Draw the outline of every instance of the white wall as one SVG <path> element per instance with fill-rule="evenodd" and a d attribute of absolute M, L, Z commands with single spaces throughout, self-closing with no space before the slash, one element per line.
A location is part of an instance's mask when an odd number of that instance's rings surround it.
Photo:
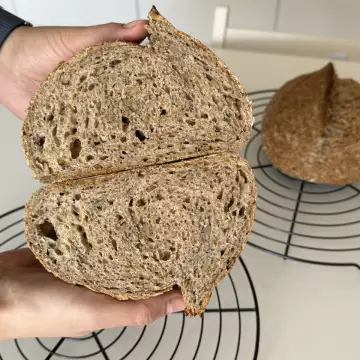
<path fill-rule="evenodd" d="M 100 23 L 111 21 L 127 22 L 139 17 L 145 17 L 151 6 L 155 5 L 171 22 L 205 42 L 210 44 L 213 14 L 216 5 L 228 5 L 230 9 L 229 27 L 238 28 L 269 31 L 274 30 L 303 34 L 360 39 L 360 23 L 358 19 L 360 12 L 360 0 L 211 0 L 71 0 L 0 0 L 0 4 L 37 25 L 84 25 Z"/>

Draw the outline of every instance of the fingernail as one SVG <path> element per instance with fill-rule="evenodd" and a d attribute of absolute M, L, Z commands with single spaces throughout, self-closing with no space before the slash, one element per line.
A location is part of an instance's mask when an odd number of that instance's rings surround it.
<path fill-rule="evenodd" d="M 177 297 L 168 302 L 167 305 L 167 314 L 168 314 L 184 310 L 185 306 L 182 297 Z"/>
<path fill-rule="evenodd" d="M 141 21 L 142 20 L 137 20 L 133 21 L 124 25 L 124 28 L 128 29 L 136 27 Z"/>

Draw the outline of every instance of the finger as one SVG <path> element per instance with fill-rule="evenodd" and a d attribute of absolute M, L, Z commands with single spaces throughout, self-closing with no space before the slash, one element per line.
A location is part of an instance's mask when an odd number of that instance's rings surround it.
<path fill-rule="evenodd" d="M 138 43 L 144 40 L 148 34 L 146 28 L 147 21 L 143 20 L 136 20 L 125 25 L 118 23 L 109 23 L 95 26 L 83 27 L 53 28 L 54 32 L 56 46 L 61 47 L 62 53 L 66 54 L 65 60 L 80 51 L 89 46 L 108 41 L 118 41 Z"/>
<path fill-rule="evenodd" d="M 171 313 L 183 310 L 185 306 L 181 292 L 177 290 L 173 290 L 164 294 L 143 300 L 116 301 L 104 306 L 93 304 L 92 318 L 88 327 L 87 330 L 91 331 L 96 329 L 109 328 L 123 326 L 141 326 L 146 325 L 161 317 Z M 113 299 L 107 298 L 107 300 L 115 300 Z"/>

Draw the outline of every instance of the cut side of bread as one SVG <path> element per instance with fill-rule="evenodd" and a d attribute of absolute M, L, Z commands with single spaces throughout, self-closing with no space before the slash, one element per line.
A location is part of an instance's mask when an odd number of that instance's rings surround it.
<path fill-rule="evenodd" d="M 228 152 L 195 159 L 91 178 L 52 184 L 36 192 L 26 206 L 25 229 L 30 248 L 46 269 L 65 281 L 85 286 L 97 292 L 108 294 L 121 300 L 147 298 L 169 291 L 175 286 L 179 287 L 184 295 L 187 315 L 200 315 L 210 300 L 212 290 L 231 269 L 243 248 L 250 232 L 255 212 L 256 192 L 254 176 L 246 161 L 237 155 Z"/>
<path fill-rule="evenodd" d="M 23 125 L 23 146 L 27 161 L 37 179 L 45 183 L 109 173 L 155 164 L 160 164 L 225 151 L 237 151 L 248 140 L 252 123 L 252 110 L 244 89 L 237 79 L 222 62 L 206 47 L 198 41 L 176 29 L 153 8 L 149 15 L 150 44 L 146 46 L 118 42 L 99 44 L 86 49 L 66 62 L 60 64 L 45 80 L 32 101 Z"/>

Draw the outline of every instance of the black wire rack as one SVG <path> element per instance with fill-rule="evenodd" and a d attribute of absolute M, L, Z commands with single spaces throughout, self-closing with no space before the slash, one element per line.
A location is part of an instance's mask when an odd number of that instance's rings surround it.
<path fill-rule="evenodd" d="M 0 360 L 19 360 L 98 359 L 112 360 L 185 359 L 217 359 L 221 360 L 240 359 L 257 359 L 258 355 L 260 338 L 260 318 L 258 302 L 253 281 L 244 260 L 240 258 L 232 271 L 215 290 L 213 297 L 202 319 L 198 318 L 186 318 L 182 312 L 176 313 L 158 320 L 150 325 L 142 327 L 127 327 L 101 330 L 79 338 L 47 338 L 19 339 L 0 343 Z M 0 215 L 0 252 L 26 247 L 26 242 L 24 236 L 24 207 L 22 206 Z"/>
<path fill-rule="evenodd" d="M 275 90 L 254 91 L 248 94 L 252 102 L 255 121 L 253 126 L 252 137 L 243 152 L 244 157 L 248 160 L 255 173 L 258 190 L 258 202 L 256 218 L 251 238 L 248 244 L 256 248 L 280 257 L 311 264 L 344 267 L 354 267 L 360 270 L 360 184 L 351 184 L 344 186 L 335 186 L 315 184 L 292 178 L 285 175 L 272 166 L 263 151 L 261 131 L 264 111 Z"/>

